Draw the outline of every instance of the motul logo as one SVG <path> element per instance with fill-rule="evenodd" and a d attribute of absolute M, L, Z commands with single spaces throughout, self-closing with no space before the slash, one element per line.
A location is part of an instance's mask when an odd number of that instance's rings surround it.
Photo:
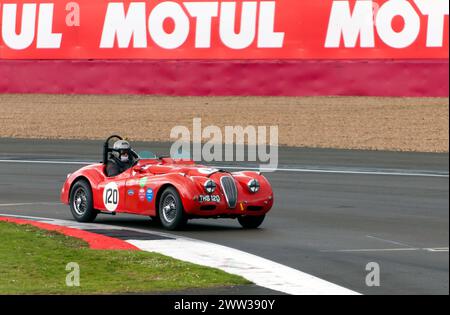
<path fill-rule="evenodd" d="M 394 48 L 405 48 L 415 43 L 422 29 L 426 27 L 426 47 L 443 47 L 445 20 L 445 16 L 449 16 L 449 0 L 416 0 L 412 1 L 402 0 L 388 0 L 380 6 L 370 0 L 357 0 L 352 11 L 349 1 L 334 1 L 331 10 L 325 45 L 326 48 L 353 48 L 357 47 L 370 48 L 376 47 L 376 33 L 384 44 Z M 393 20 L 399 17 L 403 20 L 403 29 L 393 27 Z"/>
<path fill-rule="evenodd" d="M 276 1 L 263 1 L 259 3 L 255 1 L 242 1 L 241 17 L 237 17 L 237 2 L 186 2 L 182 4 L 171 1 L 165 1 L 157 4 L 146 18 L 146 2 L 134 2 L 130 4 L 126 13 L 123 3 L 109 3 L 106 14 L 100 46 L 102 48 L 113 48 L 117 37 L 118 48 L 148 48 L 147 31 L 155 44 L 166 49 L 175 49 L 181 47 L 186 41 L 191 32 L 195 32 L 195 48 L 210 48 L 212 23 L 214 19 L 219 19 L 219 35 L 222 43 L 227 47 L 233 49 L 244 49 L 256 42 L 258 48 L 283 48 L 284 32 L 275 32 L 275 21 Z M 169 32 L 165 30 L 163 22 L 168 19 L 173 20 L 174 28 Z M 235 24 L 239 25 L 240 32 L 235 32 Z"/>

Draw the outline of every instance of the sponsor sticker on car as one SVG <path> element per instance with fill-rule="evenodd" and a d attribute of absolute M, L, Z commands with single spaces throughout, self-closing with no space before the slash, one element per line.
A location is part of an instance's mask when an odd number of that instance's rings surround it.
<path fill-rule="evenodd" d="M 139 191 L 139 200 L 141 201 L 145 201 L 146 196 L 146 192 L 145 189 L 141 188 Z"/>
<path fill-rule="evenodd" d="M 153 194 L 154 196 L 153 190 L 152 188 L 148 188 L 146 191 L 146 198 L 148 202 L 151 202 L 153 199 Z"/>
<path fill-rule="evenodd" d="M 139 186 L 142 188 L 144 188 L 146 184 L 148 179 L 147 177 L 144 177 L 140 179 L 139 182 Z"/>

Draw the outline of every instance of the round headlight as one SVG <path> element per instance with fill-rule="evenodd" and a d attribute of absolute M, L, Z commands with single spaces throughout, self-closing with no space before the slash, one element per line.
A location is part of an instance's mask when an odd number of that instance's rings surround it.
<path fill-rule="evenodd" d="M 206 192 L 210 194 L 214 192 L 216 188 L 216 183 L 212 180 L 207 180 L 204 184 L 204 188 Z"/>
<path fill-rule="evenodd" d="M 260 184 L 258 180 L 254 179 L 251 179 L 248 183 L 247 185 L 250 192 L 254 193 L 258 192 L 260 188 Z"/>

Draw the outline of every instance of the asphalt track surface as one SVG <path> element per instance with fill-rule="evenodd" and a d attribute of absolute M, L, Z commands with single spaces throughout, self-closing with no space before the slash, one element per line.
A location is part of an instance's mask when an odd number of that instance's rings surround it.
<path fill-rule="evenodd" d="M 364 294 L 449 294 L 449 201 L 448 154 L 407 153 L 313 149 L 280 148 L 280 171 L 266 174 L 273 186 L 275 193 L 275 205 L 261 229 L 252 231 L 244 230 L 234 220 L 192 220 L 185 230 L 174 233 L 239 249 L 280 263 Z M 101 141 L 81 141 L 0 139 L 0 213 L 67 219 L 72 220 L 68 207 L 59 203 L 59 192 L 67 173 L 77 170 L 81 165 L 64 163 L 72 161 L 100 161 Z M 98 216 L 97 222 L 158 231 L 163 230 L 145 217 L 125 215 L 109 216 Z M 381 272 L 380 287 L 366 287 L 366 265 L 370 262 L 378 262 Z M 170 149 L 168 144 L 158 143 L 150 144 L 135 144 L 138 151 L 145 149 L 164 154 Z"/>

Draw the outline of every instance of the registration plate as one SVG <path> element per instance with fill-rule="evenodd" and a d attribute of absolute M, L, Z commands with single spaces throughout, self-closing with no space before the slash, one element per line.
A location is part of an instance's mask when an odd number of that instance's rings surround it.
<path fill-rule="evenodd" d="M 219 195 L 200 195 L 199 198 L 199 202 L 212 202 L 219 203 L 221 199 Z"/>

